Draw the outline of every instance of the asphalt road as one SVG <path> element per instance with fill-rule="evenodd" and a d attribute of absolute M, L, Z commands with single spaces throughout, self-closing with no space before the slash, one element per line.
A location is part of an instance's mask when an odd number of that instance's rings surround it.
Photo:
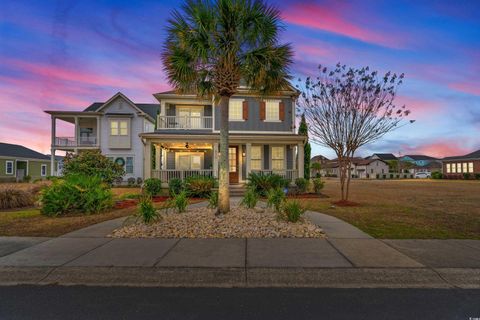
<path fill-rule="evenodd" d="M 480 290 L 426 289 L 267 289 L 171 288 L 96 287 L 72 286 L 68 287 L 56 286 L 14 286 L 0 288 L 0 319 L 166 319 L 312 319 L 470 319 L 480 318 Z"/>

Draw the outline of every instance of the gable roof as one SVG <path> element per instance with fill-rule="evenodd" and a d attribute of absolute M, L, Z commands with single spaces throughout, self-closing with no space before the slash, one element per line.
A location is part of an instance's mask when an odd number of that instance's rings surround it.
<path fill-rule="evenodd" d="M 45 160 L 50 160 L 50 157 L 48 156 L 33 150 L 17 144 L 0 143 L 0 156 L 19 158 L 25 158 Z"/>
<path fill-rule="evenodd" d="M 466 155 L 460 156 L 456 156 L 446 157 L 441 160 L 459 160 L 476 159 L 480 159 L 480 150 L 476 150 L 478 151 L 475 151 Z"/>
<path fill-rule="evenodd" d="M 408 157 L 416 161 L 421 160 L 439 160 L 436 158 L 424 155 L 406 155 L 401 158 L 406 157 Z"/>
<path fill-rule="evenodd" d="M 393 160 L 397 160 L 397 158 L 394 154 L 390 153 L 375 153 L 371 156 L 367 158 L 370 158 L 376 156 L 380 159 L 384 161 Z"/>
<path fill-rule="evenodd" d="M 329 160 L 329 159 L 322 155 L 317 155 L 311 158 L 311 160 L 312 162 L 317 161 L 324 161 Z"/>

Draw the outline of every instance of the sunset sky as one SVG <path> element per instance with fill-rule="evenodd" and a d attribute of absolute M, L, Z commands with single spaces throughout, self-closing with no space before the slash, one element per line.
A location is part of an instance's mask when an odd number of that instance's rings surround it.
<path fill-rule="evenodd" d="M 281 10 L 285 28 L 281 41 L 292 43 L 295 51 L 295 60 L 292 70 L 295 78 L 314 75 L 318 64 L 332 66 L 338 62 L 357 67 L 368 66 L 381 72 L 390 70 L 407 76 L 399 90 L 398 104 L 406 104 L 416 122 L 387 135 L 381 140 L 360 150 L 360 155 L 367 155 L 373 152 L 388 152 L 406 154 L 422 153 L 438 157 L 468 153 L 480 148 L 480 1 L 438 1 L 333 1 L 269 1 Z M 94 101 L 105 101 L 119 90 L 136 102 L 154 102 L 153 93 L 169 89 L 159 56 L 165 36 L 164 27 L 171 10 L 180 6 L 181 1 L 67 1 L 35 1 L 7 0 L 2 2 L 0 15 L 0 142 L 18 143 L 44 153 L 49 153 L 50 137 L 50 118 L 42 110 L 82 110 Z M 314 145 L 312 154 L 323 154 L 332 158 L 332 151 Z"/>

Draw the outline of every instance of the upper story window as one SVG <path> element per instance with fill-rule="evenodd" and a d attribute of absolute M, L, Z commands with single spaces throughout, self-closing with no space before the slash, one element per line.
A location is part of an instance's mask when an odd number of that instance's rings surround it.
<path fill-rule="evenodd" d="M 238 121 L 244 120 L 243 109 L 243 100 L 237 99 L 230 99 L 229 102 L 229 120 Z"/>
<path fill-rule="evenodd" d="M 6 161 L 6 171 L 5 169 L 6 174 L 10 175 L 13 174 L 13 161 Z"/>
<path fill-rule="evenodd" d="M 262 170 L 262 162 L 261 164 L 262 156 L 262 146 L 252 146 L 251 149 L 251 170 Z"/>
<path fill-rule="evenodd" d="M 128 120 L 111 120 L 110 123 L 110 134 L 113 136 L 127 136 L 128 134 Z"/>
<path fill-rule="evenodd" d="M 276 100 L 266 100 L 265 105 L 265 120 L 268 121 L 280 121 L 280 101 Z"/>

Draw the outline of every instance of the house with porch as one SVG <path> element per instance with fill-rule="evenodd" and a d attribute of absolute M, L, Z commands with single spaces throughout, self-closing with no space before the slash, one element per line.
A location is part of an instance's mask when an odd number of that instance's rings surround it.
<path fill-rule="evenodd" d="M 136 104 L 120 92 L 107 101 L 94 103 L 82 111 L 46 111 L 52 117 L 52 162 L 56 151 L 77 152 L 92 149 L 99 150 L 105 155 L 125 168 L 126 177 L 157 178 L 167 183 L 174 178 L 185 179 L 186 177 L 200 175 L 218 177 L 220 110 L 213 99 L 199 99 L 196 95 L 180 94 L 172 91 L 153 94 L 159 104 Z M 245 183 L 250 172 L 265 174 L 276 173 L 292 181 L 299 177 L 303 177 L 303 148 L 305 137 L 297 134 L 295 126 L 295 101 L 298 95 L 293 86 L 268 97 L 260 97 L 246 88 L 240 88 L 239 92 L 230 98 L 229 113 L 229 158 L 230 184 Z M 60 120 L 73 124 L 73 135 L 69 137 L 57 137 L 56 122 Z"/>

